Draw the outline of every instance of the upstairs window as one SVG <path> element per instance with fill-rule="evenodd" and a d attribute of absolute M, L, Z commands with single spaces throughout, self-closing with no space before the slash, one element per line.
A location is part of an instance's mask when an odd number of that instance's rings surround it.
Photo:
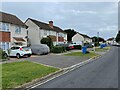
<path fill-rule="evenodd" d="M 0 31 L 2 31 L 2 23 L 0 21 Z"/>
<path fill-rule="evenodd" d="M 21 34 L 21 27 L 18 27 L 18 25 L 15 29 L 15 33 L 17 34 Z"/>
<path fill-rule="evenodd" d="M 1 23 L 0 26 L 2 29 L 2 31 L 9 31 L 9 24 L 7 23 Z"/>
<path fill-rule="evenodd" d="M 44 35 L 47 35 L 47 31 L 45 29 L 44 31 Z"/>

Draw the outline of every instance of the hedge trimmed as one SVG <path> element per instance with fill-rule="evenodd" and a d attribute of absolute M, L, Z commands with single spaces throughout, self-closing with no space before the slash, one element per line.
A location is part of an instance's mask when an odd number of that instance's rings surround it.
<path fill-rule="evenodd" d="M 81 51 L 82 47 L 81 45 L 80 45 L 74 45 L 74 49 L 80 49 Z"/>
<path fill-rule="evenodd" d="M 4 51 L 0 49 L 0 59 L 6 59 L 8 58 L 3 56 L 5 56 L 5 51 Z"/>
<path fill-rule="evenodd" d="M 66 51 L 65 48 L 66 47 L 58 46 L 54 46 L 51 51 L 53 53 L 62 53 Z"/>

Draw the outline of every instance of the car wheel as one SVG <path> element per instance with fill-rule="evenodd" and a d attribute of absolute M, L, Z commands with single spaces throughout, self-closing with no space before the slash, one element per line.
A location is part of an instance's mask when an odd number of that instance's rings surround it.
<path fill-rule="evenodd" d="M 16 54 L 16 56 L 19 60 L 20 57 L 20 54 Z"/>
<path fill-rule="evenodd" d="M 31 55 L 26 55 L 29 57 L 31 57 Z"/>
<path fill-rule="evenodd" d="M 4 58 L 8 58 L 8 56 L 5 52 L 4 57 Z"/>

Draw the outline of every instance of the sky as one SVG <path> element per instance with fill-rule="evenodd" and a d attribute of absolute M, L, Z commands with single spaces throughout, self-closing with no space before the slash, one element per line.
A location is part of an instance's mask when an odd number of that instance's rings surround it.
<path fill-rule="evenodd" d="M 53 20 L 55 26 L 57 26 L 64 30 L 67 29 L 73 29 L 78 32 L 80 33 L 89 35 L 90 37 L 95 36 L 97 36 L 97 32 L 99 32 L 99 36 L 104 38 L 107 39 L 111 37 L 115 37 L 118 31 L 118 3 L 114 2 L 3 2 L 2 5 L 1 11 L 16 15 L 19 19 L 20 18 L 24 23 L 27 18 L 31 18 L 47 23 L 51 20 Z"/>

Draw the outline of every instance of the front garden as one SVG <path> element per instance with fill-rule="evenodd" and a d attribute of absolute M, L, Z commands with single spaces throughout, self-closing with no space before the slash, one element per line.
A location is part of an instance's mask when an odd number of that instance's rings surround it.
<path fill-rule="evenodd" d="M 58 71 L 60 69 L 56 68 L 50 67 L 39 64 L 33 63 L 29 61 L 23 61 L 21 62 L 7 63 L 2 65 L 2 88 L 4 89 L 9 88 L 13 88 L 29 82 L 30 82 L 35 79 L 43 77 L 51 73 Z"/>

